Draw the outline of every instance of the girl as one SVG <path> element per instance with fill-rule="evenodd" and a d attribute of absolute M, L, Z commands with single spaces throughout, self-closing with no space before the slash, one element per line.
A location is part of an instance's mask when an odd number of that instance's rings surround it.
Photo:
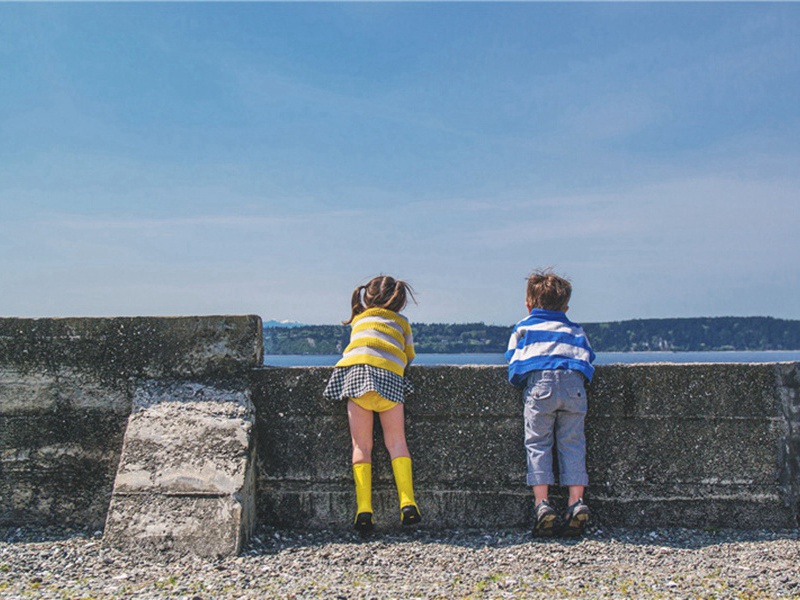
<path fill-rule="evenodd" d="M 414 499 L 411 460 L 405 437 L 404 422 L 404 397 L 414 389 L 404 377 L 405 369 L 415 356 L 412 333 L 407 319 L 399 313 L 406 305 L 409 296 L 416 302 L 409 284 L 387 276 L 379 276 L 356 288 L 351 299 L 352 314 L 349 320 L 343 323 L 352 325 L 350 342 L 336 366 L 324 393 L 325 398 L 346 399 L 352 443 L 352 461 L 356 492 L 357 507 L 354 528 L 363 533 L 374 528 L 372 501 L 372 454 L 374 412 L 378 412 L 386 446 L 392 460 L 392 466 L 399 499 L 402 525 L 411 525 L 421 522 L 421 516 Z"/>

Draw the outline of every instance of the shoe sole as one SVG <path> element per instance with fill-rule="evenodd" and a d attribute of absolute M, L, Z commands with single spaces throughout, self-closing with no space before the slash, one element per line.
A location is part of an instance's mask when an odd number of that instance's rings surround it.
<path fill-rule="evenodd" d="M 580 513 L 568 519 L 564 528 L 562 535 L 566 537 L 576 537 L 581 535 L 585 532 L 589 519 L 589 513 Z"/>
<path fill-rule="evenodd" d="M 421 516 L 416 508 L 412 506 L 412 508 L 415 510 L 403 511 L 401 520 L 403 526 L 415 525 L 421 522 Z M 408 506 L 403 508 L 409 508 Z"/>
<path fill-rule="evenodd" d="M 555 535 L 556 531 L 556 514 L 548 514 L 538 521 L 534 530 L 534 535 L 541 537 L 551 537 Z"/>
<path fill-rule="evenodd" d="M 374 528 L 374 522 L 370 513 L 367 517 L 362 515 L 367 515 L 367 513 L 360 513 L 356 518 L 354 525 L 354 529 L 359 533 L 363 534 L 371 532 Z"/>

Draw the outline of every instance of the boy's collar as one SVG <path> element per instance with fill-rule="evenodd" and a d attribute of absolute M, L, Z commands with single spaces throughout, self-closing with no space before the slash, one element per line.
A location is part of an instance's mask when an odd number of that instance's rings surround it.
<path fill-rule="evenodd" d="M 565 312 L 561 311 L 556 311 L 539 308 L 534 308 L 530 311 L 529 316 L 545 317 L 551 320 L 568 321 L 567 317 Z"/>

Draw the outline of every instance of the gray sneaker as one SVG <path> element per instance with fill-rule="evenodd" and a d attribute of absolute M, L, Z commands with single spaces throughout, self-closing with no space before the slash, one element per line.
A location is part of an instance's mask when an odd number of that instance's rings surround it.
<path fill-rule="evenodd" d="M 590 518 L 590 511 L 588 506 L 580 499 L 568 507 L 564 519 L 564 526 L 561 534 L 567 537 L 573 537 L 582 535 L 585 532 L 586 526 Z"/>
<path fill-rule="evenodd" d="M 552 537 L 556 532 L 557 513 L 546 499 L 534 507 L 534 511 L 536 522 L 533 531 L 533 535 L 541 537 Z"/>

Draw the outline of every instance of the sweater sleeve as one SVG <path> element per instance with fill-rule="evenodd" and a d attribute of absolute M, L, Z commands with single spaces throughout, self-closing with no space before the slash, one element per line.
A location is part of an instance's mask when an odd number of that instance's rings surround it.
<path fill-rule="evenodd" d="M 404 350 L 408 361 L 408 365 L 410 365 L 416 356 L 413 339 L 413 334 L 409 326 L 408 332 L 405 336 L 405 346 Z"/>

